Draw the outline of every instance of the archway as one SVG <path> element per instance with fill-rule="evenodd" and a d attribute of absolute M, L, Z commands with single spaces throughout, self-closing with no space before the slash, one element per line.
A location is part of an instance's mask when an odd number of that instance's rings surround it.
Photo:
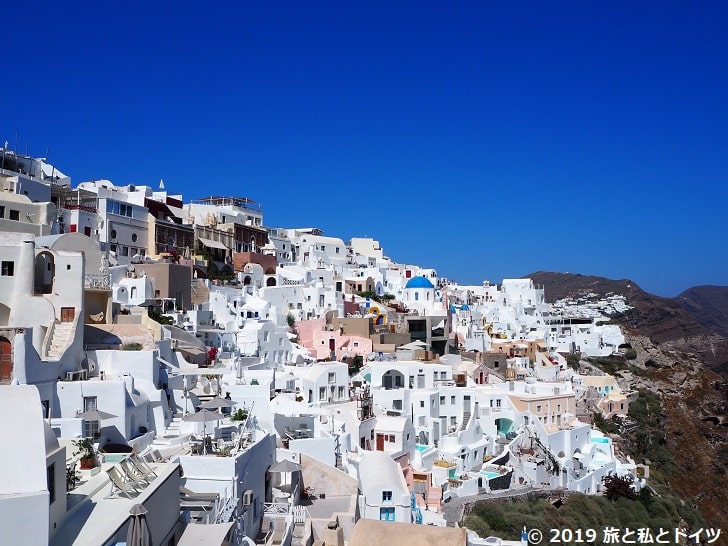
<path fill-rule="evenodd" d="M 49 294 L 53 292 L 53 285 L 55 274 L 54 256 L 50 252 L 44 251 L 38 254 L 35 259 L 34 270 L 34 294 L 38 295 L 43 294 Z"/>
<path fill-rule="evenodd" d="M 499 418 L 495 420 L 498 433 L 506 434 L 512 430 L 513 424 L 513 420 L 506 418 Z"/>
<path fill-rule="evenodd" d="M 246 286 L 250 285 L 252 280 L 250 276 L 245 276 L 243 280 L 243 285 Z"/>
<path fill-rule="evenodd" d="M 266 286 L 271 287 L 276 286 L 276 279 L 272 277 L 269 277 L 266 282 Z"/>
<path fill-rule="evenodd" d="M 391 370 L 391 369 L 384 373 L 382 380 L 382 386 L 386 389 L 399 388 L 404 386 L 404 375 L 397 370 Z"/>

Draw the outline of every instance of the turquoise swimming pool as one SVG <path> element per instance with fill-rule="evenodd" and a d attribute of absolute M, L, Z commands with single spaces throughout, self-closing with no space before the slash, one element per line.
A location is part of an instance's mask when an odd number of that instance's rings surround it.
<path fill-rule="evenodd" d="M 486 470 L 482 470 L 478 473 L 485 476 L 489 479 L 499 477 L 502 475 L 498 472 L 490 471 Z"/>
<path fill-rule="evenodd" d="M 594 437 L 590 439 L 592 443 L 601 443 L 606 444 L 610 443 L 610 439 L 605 437 Z"/>
<path fill-rule="evenodd" d="M 431 446 L 428 445 L 416 444 L 416 450 L 420 452 L 423 452 L 429 449 L 430 449 Z"/>

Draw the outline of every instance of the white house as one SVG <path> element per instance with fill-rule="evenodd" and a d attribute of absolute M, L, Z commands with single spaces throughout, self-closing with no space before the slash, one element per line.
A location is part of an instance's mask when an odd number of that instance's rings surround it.
<path fill-rule="evenodd" d="M 358 469 L 359 473 L 360 501 L 360 512 L 362 518 L 405 523 L 412 523 L 411 495 L 409 491 L 400 466 L 385 452 L 360 452 L 360 459 Z"/>

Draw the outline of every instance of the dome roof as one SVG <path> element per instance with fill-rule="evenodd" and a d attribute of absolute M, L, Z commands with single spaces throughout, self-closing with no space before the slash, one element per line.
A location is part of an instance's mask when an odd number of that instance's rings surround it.
<path fill-rule="evenodd" d="M 412 288 L 416 289 L 418 288 L 433 289 L 434 285 L 426 278 L 423 276 L 417 276 L 410 279 L 407 283 L 405 287 L 407 290 Z"/>

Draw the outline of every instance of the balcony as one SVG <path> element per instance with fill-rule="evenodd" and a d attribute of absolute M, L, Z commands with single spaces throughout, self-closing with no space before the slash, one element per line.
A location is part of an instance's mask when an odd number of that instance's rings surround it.
<path fill-rule="evenodd" d="M 84 289 L 97 290 L 111 290 L 110 275 L 88 274 L 84 274 Z"/>

